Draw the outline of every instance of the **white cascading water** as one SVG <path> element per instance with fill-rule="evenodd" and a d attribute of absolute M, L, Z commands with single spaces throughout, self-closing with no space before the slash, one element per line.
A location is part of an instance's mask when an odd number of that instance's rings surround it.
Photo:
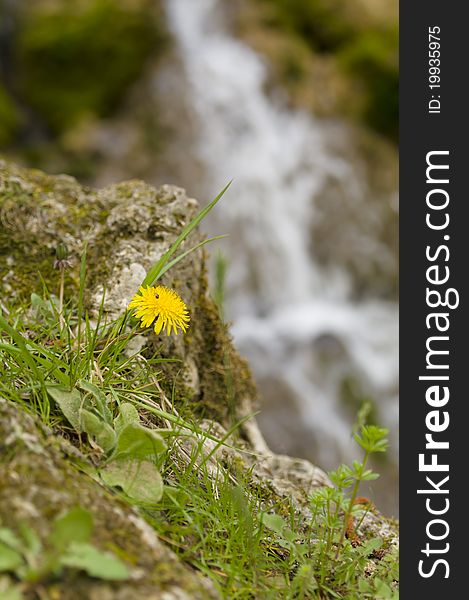
<path fill-rule="evenodd" d="M 316 200 L 328 178 L 342 183 L 352 203 L 364 189 L 348 162 L 331 155 L 327 148 L 328 129 L 305 113 L 282 109 L 265 93 L 266 68 L 261 59 L 247 46 L 230 35 L 223 26 L 223 4 L 218 0 L 167 0 L 166 6 L 169 24 L 178 45 L 185 72 L 187 90 L 198 129 L 196 152 L 204 167 L 204 197 L 214 196 L 232 178 L 233 185 L 214 211 L 211 226 L 214 232 L 230 234 L 225 250 L 229 263 L 226 294 L 228 318 L 233 322 L 233 333 L 238 349 L 248 358 L 258 380 L 282 380 L 294 399 L 304 425 L 314 433 L 316 461 L 328 468 L 350 454 L 350 415 L 345 416 L 338 389 L 343 369 L 340 365 L 325 367 L 315 352 L 318 340 L 337 340 L 356 376 L 379 402 L 380 421 L 397 433 L 397 305 L 373 299 L 357 303 L 350 299 L 349 275 L 344 271 L 325 271 L 318 267 L 311 253 L 311 234 Z"/>

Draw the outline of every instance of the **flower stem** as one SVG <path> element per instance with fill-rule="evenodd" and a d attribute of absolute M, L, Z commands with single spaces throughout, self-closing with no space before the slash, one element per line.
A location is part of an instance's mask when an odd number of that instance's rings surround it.
<path fill-rule="evenodd" d="M 337 560 L 344 540 L 347 529 L 348 524 L 352 513 L 353 508 L 358 492 L 361 481 L 361 476 L 365 471 L 370 452 L 367 449 L 364 456 L 360 471 L 360 476 L 356 477 L 355 483 L 351 495 L 347 510 L 344 516 L 344 525 L 342 529 L 340 539 L 337 548 L 335 556 L 335 560 Z"/>
<path fill-rule="evenodd" d="M 64 287 L 65 271 L 64 269 L 60 269 L 60 277 L 59 300 L 59 322 L 61 331 L 64 328 L 65 322 L 63 314 L 63 309 Z"/>

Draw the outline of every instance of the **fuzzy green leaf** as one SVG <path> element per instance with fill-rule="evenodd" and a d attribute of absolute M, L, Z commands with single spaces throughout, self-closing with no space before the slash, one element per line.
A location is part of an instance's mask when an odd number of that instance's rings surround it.
<path fill-rule="evenodd" d="M 8 546 L 0 542 L 0 572 L 10 571 L 14 570 L 23 564 L 23 560 L 21 554 L 15 550 Z"/>
<path fill-rule="evenodd" d="M 267 528 L 281 536 L 283 536 L 284 531 L 286 527 L 286 523 L 282 517 L 276 514 L 268 514 L 264 513 L 262 516 L 262 522 Z"/>
<path fill-rule="evenodd" d="M 129 572 L 125 564 L 116 557 L 109 553 L 103 552 L 89 544 L 81 542 L 72 542 L 67 550 L 60 558 L 61 565 L 83 570 L 89 575 L 100 579 L 121 581 L 129 578 Z"/>
<path fill-rule="evenodd" d="M 41 540 L 37 532 L 25 523 L 19 523 L 18 527 L 20 531 L 22 542 L 23 554 L 28 553 L 28 554 L 37 555 L 41 552 L 42 548 Z"/>
<path fill-rule="evenodd" d="M 358 581 L 358 587 L 359 591 L 363 593 L 367 593 L 372 592 L 372 588 L 370 584 L 367 580 L 363 578 L 359 578 Z"/>
<path fill-rule="evenodd" d="M 152 462 L 145 460 L 132 460 L 116 460 L 110 463 L 100 470 L 100 474 L 103 482 L 112 487 L 119 487 L 135 502 L 147 505 L 153 505 L 160 501 L 163 491 L 163 482 L 160 473 L 156 467 Z"/>
<path fill-rule="evenodd" d="M 72 389 L 71 391 L 63 386 L 57 385 L 58 386 L 47 385 L 47 391 L 49 394 L 59 407 L 63 414 L 72 426 L 78 433 L 82 432 L 80 424 L 80 418 L 79 414 L 82 407 L 82 397 L 80 393 L 77 389 Z"/>
<path fill-rule="evenodd" d="M 80 507 L 75 507 L 54 521 L 52 532 L 49 538 L 52 543 L 57 547 L 63 547 L 72 542 L 87 542 L 91 537 L 93 526 L 93 521 L 91 513 L 87 510 Z"/>
<path fill-rule="evenodd" d="M 84 391 L 89 393 L 93 395 L 96 400 L 96 407 L 105 422 L 112 423 L 112 415 L 107 405 L 107 400 L 105 395 L 98 387 L 91 383 L 86 381 L 80 380 L 77 385 Z"/>
<path fill-rule="evenodd" d="M 129 424 L 139 424 L 140 420 L 138 412 L 134 405 L 128 402 L 124 402 L 119 408 L 119 414 L 114 420 L 114 427 L 117 433 L 120 433 L 125 426 Z"/>
<path fill-rule="evenodd" d="M 106 452 L 110 452 L 114 447 L 116 443 L 116 436 L 112 427 L 95 414 L 87 410 L 82 409 L 80 412 L 80 425 L 82 430 L 95 438 L 99 446 Z"/>
<path fill-rule="evenodd" d="M 0 579 L 0 592 L 2 600 L 23 600 L 24 597 L 19 586 L 15 585 L 11 585 L 7 578 Z"/>
<path fill-rule="evenodd" d="M 120 432 L 118 436 L 116 446 L 113 454 L 110 460 L 123 459 L 144 459 L 158 455 L 166 449 L 165 443 L 162 437 L 155 431 L 136 423 L 128 423 Z"/>
<path fill-rule="evenodd" d="M 23 547 L 23 543 L 15 533 L 11 530 L 7 528 L 0 528 L 0 542 L 12 549 L 16 550 L 20 552 Z"/>

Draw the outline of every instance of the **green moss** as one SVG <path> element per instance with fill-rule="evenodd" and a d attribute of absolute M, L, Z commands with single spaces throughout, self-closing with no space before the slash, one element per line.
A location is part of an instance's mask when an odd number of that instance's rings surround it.
<path fill-rule="evenodd" d="M 308 69 L 303 50 L 309 49 L 309 65 L 319 59 L 334 63 L 345 79 L 346 98 L 342 108 L 363 121 L 373 129 L 396 141 L 398 121 L 398 32 L 392 8 L 378 15 L 368 14 L 360 2 L 350 2 L 346 0 L 256 0 L 264 11 L 262 19 L 264 28 L 277 31 L 289 40 L 286 46 L 290 50 L 282 53 L 282 74 L 287 85 L 297 85 L 304 79 L 304 86 L 311 86 L 311 74 Z"/>
<path fill-rule="evenodd" d="M 200 385 L 200 396 L 198 400 L 198 412 L 229 426 L 236 417 L 237 410 L 242 404 L 244 398 L 256 399 L 256 391 L 248 365 L 235 351 L 225 325 L 221 322 L 216 304 L 206 293 L 206 288 L 202 288 L 194 316 L 200 325 L 195 332 L 194 338 L 186 340 L 194 350 L 198 371 L 201 376 Z M 206 273 L 203 280 L 207 286 Z M 237 377 L 232 377 L 235 372 Z"/>
<path fill-rule="evenodd" d="M 272 5 L 275 10 L 271 13 L 270 20 L 272 26 L 288 30 L 304 38 L 311 46 L 320 51 L 330 51 L 343 43 L 353 35 L 353 27 L 343 15 L 343 2 L 338 0 L 261 0 L 259 1 Z"/>
<path fill-rule="evenodd" d="M 0 147 L 8 145 L 13 141 L 21 123 L 21 119 L 18 111 L 12 99 L 3 87 L 0 84 Z"/>
<path fill-rule="evenodd" d="M 159 53 L 164 43 L 164 38 L 161 20 L 156 17 L 153 3 L 148 0 L 129 1 L 116 3 L 111 0 L 83 0 L 71 3 L 65 0 L 52 3 L 40 1 L 28 6 L 21 16 L 19 30 L 16 42 L 16 54 L 18 66 L 18 84 L 24 100 L 39 114 L 54 132 L 60 132 L 77 122 L 80 118 L 90 114 L 105 116 L 115 109 L 127 88 L 141 73 L 147 58 L 153 53 Z"/>
<path fill-rule="evenodd" d="M 397 29 L 391 28 L 380 31 L 372 31 L 357 37 L 341 51 L 339 58 L 346 70 L 364 86 L 365 96 L 361 111 L 362 118 L 373 128 L 397 141 L 398 105 L 398 90 L 399 76 L 396 50 L 398 42 L 398 34 Z"/>
<path fill-rule="evenodd" d="M 0 165 L 0 216 L 1 220 L 0 235 L 0 275 L 2 282 L 2 293 L 10 298 L 11 303 L 28 301 L 32 292 L 42 294 L 43 281 L 51 293 L 57 293 L 59 282 L 58 272 L 53 268 L 57 243 L 67 238 L 77 241 L 82 239 L 84 231 L 89 231 L 98 223 L 102 223 L 108 213 L 94 199 L 94 194 L 79 187 L 73 179 L 48 177 L 36 171 L 29 171 Z M 98 241 L 90 247 L 90 271 L 92 278 L 96 281 L 95 270 L 101 273 L 106 262 L 101 259 L 109 240 Z M 73 268 L 68 273 L 65 280 L 66 288 L 66 297 L 76 293 L 78 286 L 78 268 Z M 81 247 L 71 252 L 75 267 L 79 264 Z M 60 199 L 62 207 L 50 199 L 54 196 Z M 54 231 L 48 229 L 47 222 L 54 223 Z"/>

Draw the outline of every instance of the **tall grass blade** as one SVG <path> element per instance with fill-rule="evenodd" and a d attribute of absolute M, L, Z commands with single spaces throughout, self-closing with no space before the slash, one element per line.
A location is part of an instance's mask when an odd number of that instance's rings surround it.
<path fill-rule="evenodd" d="M 212 209 L 221 198 L 230 186 L 232 182 L 231 180 L 216 197 L 204 208 L 199 212 L 196 216 L 183 230 L 176 240 L 157 262 L 151 267 L 146 276 L 142 282 L 141 286 L 150 286 L 161 277 L 163 269 L 167 264 L 172 256 L 182 243 Z"/>
<path fill-rule="evenodd" d="M 188 255 L 208 243 L 221 239 L 228 237 L 227 235 L 218 235 L 220 236 L 215 236 L 207 239 L 179 255 L 174 259 L 166 264 L 160 271 L 159 276 L 160 277 L 167 271 Z"/>
<path fill-rule="evenodd" d="M 36 361 L 28 349 L 25 341 L 22 335 L 17 331 L 6 321 L 2 315 L 0 315 L 0 328 L 4 330 L 14 341 L 20 350 L 22 360 L 24 361 L 31 370 L 44 391 L 45 392 L 44 381 L 41 372 L 37 368 Z"/>

